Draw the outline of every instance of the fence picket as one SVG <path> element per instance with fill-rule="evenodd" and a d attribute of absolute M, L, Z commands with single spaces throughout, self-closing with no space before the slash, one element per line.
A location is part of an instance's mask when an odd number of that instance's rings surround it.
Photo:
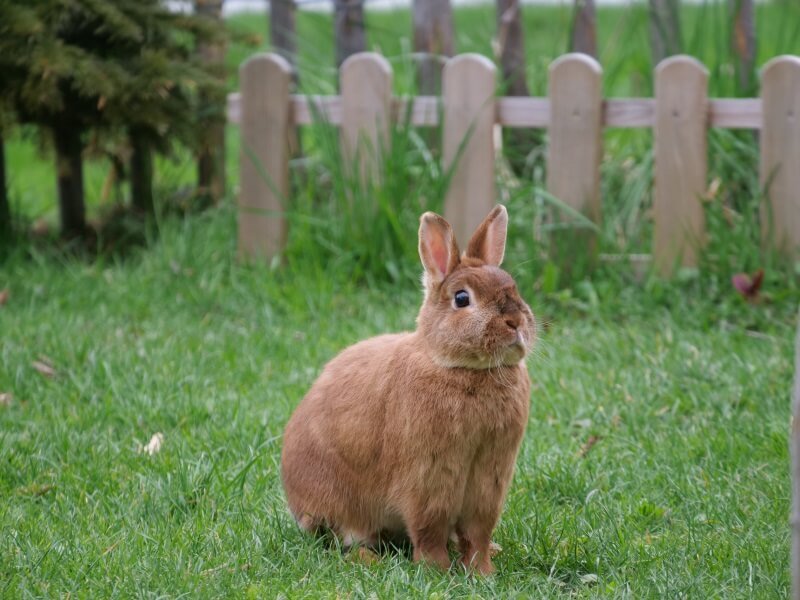
<path fill-rule="evenodd" d="M 286 239 L 286 220 L 283 206 L 289 190 L 288 173 L 290 121 L 290 97 L 291 65 L 278 54 L 258 54 L 246 61 L 240 69 L 241 92 L 241 114 L 240 189 L 238 223 L 239 227 L 239 253 L 242 258 L 272 258 L 282 250 Z"/>
<path fill-rule="evenodd" d="M 665 59 L 657 66 L 655 75 L 656 113 L 654 130 L 655 166 L 654 219 L 654 262 L 659 273 L 664 276 L 669 276 L 680 261 L 681 266 L 692 267 L 697 265 L 698 250 L 704 240 L 705 221 L 701 197 L 706 192 L 708 107 L 707 88 L 708 72 L 702 64 L 692 57 L 680 55 Z"/>
<path fill-rule="evenodd" d="M 797 257 L 800 249 L 800 56 L 779 56 L 766 63 L 762 73 L 762 119 L 760 176 L 762 186 L 768 198 L 762 208 L 762 234 L 764 244 Z"/>
<path fill-rule="evenodd" d="M 598 62 L 588 55 L 577 53 L 562 55 L 552 63 L 549 70 L 549 88 L 550 110 L 547 180 L 548 191 L 575 212 L 583 215 L 594 223 L 599 223 L 601 215 L 600 182 L 600 165 L 602 154 L 602 127 L 603 121 L 602 70 Z M 596 237 L 593 232 L 585 230 L 580 232 L 571 229 L 562 231 L 554 239 L 553 250 L 560 255 L 562 251 L 572 256 L 576 253 L 568 248 L 577 243 L 588 246 L 590 259 L 596 245 Z M 559 221 L 574 221 L 575 217 L 567 211 L 557 211 Z M 575 239 L 576 234 L 582 241 Z"/>
<path fill-rule="evenodd" d="M 444 214 L 452 226 L 459 244 L 466 245 L 469 237 L 495 204 L 493 127 L 495 120 L 495 102 L 496 70 L 494 64 L 486 58 L 477 54 L 463 54 L 448 61 L 443 69 L 443 94 L 444 116 L 443 139 L 443 163 L 446 169 L 453 169 L 452 176 L 445 199 Z"/>
<path fill-rule="evenodd" d="M 382 153 L 388 147 L 391 118 L 392 94 L 392 69 L 384 57 L 374 52 L 363 52 L 351 56 L 345 60 L 340 69 L 340 81 L 342 101 L 342 116 L 340 136 L 343 155 L 346 162 L 355 168 L 365 182 L 379 180 L 381 175 Z"/>

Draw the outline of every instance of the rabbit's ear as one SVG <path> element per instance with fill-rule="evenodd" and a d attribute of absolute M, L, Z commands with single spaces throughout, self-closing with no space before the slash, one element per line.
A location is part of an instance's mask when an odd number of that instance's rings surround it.
<path fill-rule="evenodd" d="M 459 252 L 451 226 L 444 218 L 432 212 L 426 212 L 420 217 L 419 242 L 419 252 L 421 260 L 426 270 L 426 282 L 441 283 L 456 267 L 459 263 Z"/>
<path fill-rule="evenodd" d="M 477 229 L 471 238 L 467 247 L 466 256 L 479 259 L 489 265 L 498 266 L 503 262 L 507 234 L 508 216 L 506 209 L 503 205 L 497 205 L 489 214 Z"/>

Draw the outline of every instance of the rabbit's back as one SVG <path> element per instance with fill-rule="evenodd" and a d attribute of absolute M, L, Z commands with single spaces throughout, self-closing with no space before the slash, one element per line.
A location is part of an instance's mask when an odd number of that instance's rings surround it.
<path fill-rule="evenodd" d="M 396 381 L 392 374 L 407 357 L 413 334 L 383 335 L 360 342 L 346 349 L 330 361 L 292 416 L 285 430 L 282 463 L 282 473 L 290 508 L 303 527 L 335 526 L 342 531 L 383 529 L 396 518 L 386 514 L 387 466 L 385 446 L 390 409 L 386 405 L 392 396 Z M 303 523 L 303 514 L 315 515 L 312 524 Z M 326 515 L 320 523 L 319 515 Z"/>

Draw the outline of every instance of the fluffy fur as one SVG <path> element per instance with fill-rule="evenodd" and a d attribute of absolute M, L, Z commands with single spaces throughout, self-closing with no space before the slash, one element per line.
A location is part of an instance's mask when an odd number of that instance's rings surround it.
<path fill-rule="evenodd" d="M 330 528 L 346 543 L 376 544 L 381 538 L 410 537 L 415 561 L 427 560 L 445 569 L 450 568 L 447 541 L 455 533 L 463 565 L 484 574 L 493 572 L 490 554 L 491 535 L 500 515 L 528 417 L 530 384 L 524 360 L 534 340 L 534 316 L 519 295 L 511 275 L 499 268 L 504 253 L 507 222 L 505 207 L 496 206 L 472 237 L 461 257 L 449 223 L 431 212 L 421 216 L 419 248 L 424 269 L 425 297 L 415 332 L 379 336 L 351 346 L 330 361 L 290 419 L 285 431 L 282 458 L 282 476 L 289 506 L 299 525 L 307 531 Z M 458 308 L 453 297 L 460 290 L 469 292 L 470 305 Z"/>

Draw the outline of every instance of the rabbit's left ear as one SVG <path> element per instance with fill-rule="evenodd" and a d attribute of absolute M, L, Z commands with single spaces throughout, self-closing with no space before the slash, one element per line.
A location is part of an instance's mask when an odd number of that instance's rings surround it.
<path fill-rule="evenodd" d="M 459 265 L 459 252 L 451 226 L 443 217 L 431 212 L 426 212 L 421 216 L 419 234 L 419 252 L 421 260 L 426 270 L 426 288 L 429 283 L 439 284 Z"/>
<path fill-rule="evenodd" d="M 508 216 L 506 208 L 502 205 L 497 205 L 489 214 L 472 236 L 467 247 L 466 256 L 479 259 L 489 265 L 498 266 L 503 262 L 507 234 Z"/>

